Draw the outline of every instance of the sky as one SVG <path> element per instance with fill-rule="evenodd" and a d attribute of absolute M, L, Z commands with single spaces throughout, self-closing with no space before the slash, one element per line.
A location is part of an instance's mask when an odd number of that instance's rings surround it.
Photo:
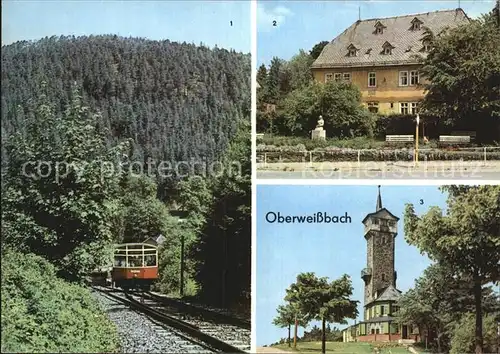
<path fill-rule="evenodd" d="M 69 0 L 61 1 L 40 0 L 36 1 L 22 0 L 2 0 L 2 46 L 21 40 L 34 40 L 53 35 L 67 35 L 114 34 L 122 36 L 140 37 L 157 40 L 184 41 L 197 44 L 201 42 L 211 47 L 216 45 L 220 48 L 233 49 L 239 52 L 249 53 L 251 49 L 251 25 L 250 1 L 158 1 Z"/>
<path fill-rule="evenodd" d="M 257 189 L 256 290 L 256 346 L 269 345 L 287 336 L 287 328 L 278 328 L 272 324 L 278 305 L 284 304 L 285 291 L 301 272 L 313 272 L 320 277 L 327 276 L 331 281 L 345 274 L 350 274 L 354 290 L 353 299 L 360 301 L 358 321 L 362 320 L 364 289 L 364 285 L 360 275 L 361 270 L 366 267 L 366 241 L 363 236 L 364 227 L 361 221 L 367 214 L 375 211 L 377 194 L 377 186 L 350 186 L 258 185 Z M 414 282 L 431 263 L 427 256 L 421 255 L 416 247 L 408 245 L 404 239 L 404 223 L 403 216 L 405 203 L 413 203 L 418 216 L 424 213 L 432 206 L 438 206 L 446 211 L 446 194 L 439 191 L 437 186 L 381 186 L 382 205 L 399 219 L 395 250 L 395 269 L 397 273 L 397 288 L 403 292 L 414 286 Z M 290 216 L 311 214 L 324 211 L 331 215 L 343 215 L 347 212 L 352 217 L 352 224 L 282 224 L 266 222 L 266 214 L 270 211 Z M 299 335 L 304 333 L 300 328 Z M 338 324 L 340 328 L 346 327 Z"/>
<path fill-rule="evenodd" d="M 377 18 L 426 12 L 439 10 L 454 9 L 458 7 L 459 0 L 445 1 L 427 1 L 411 0 L 375 1 L 371 0 L 361 1 L 342 0 L 316 1 L 299 1 L 295 0 L 283 1 L 276 1 L 262 0 L 258 2 L 257 15 L 257 65 L 265 64 L 267 67 L 274 56 L 288 60 L 303 49 L 309 52 L 314 45 L 322 41 L 331 41 L 357 20 L 361 11 L 361 19 Z M 495 0 L 460 0 L 460 6 L 470 18 L 474 18 L 493 9 Z M 276 20 L 276 27 L 272 22 Z"/>

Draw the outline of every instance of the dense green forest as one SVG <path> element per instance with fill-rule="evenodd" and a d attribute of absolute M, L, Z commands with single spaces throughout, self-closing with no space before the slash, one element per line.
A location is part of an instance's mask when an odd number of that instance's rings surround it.
<path fill-rule="evenodd" d="M 94 351 L 114 351 L 116 347 L 114 326 L 103 318 L 82 283 L 86 275 L 94 269 L 109 264 L 114 243 L 139 241 L 163 235 L 166 241 L 159 248 L 160 278 L 154 289 L 167 294 L 178 294 L 180 290 L 181 239 L 185 244 L 184 295 L 193 296 L 199 301 L 248 313 L 251 272 L 250 56 L 217 48 L 112 36 L 53 37 L 34 42 L 18 42 L 2 48 L 2 257 L 2 309 L 11 309 L 10 320 L 2 316 L 2 327 L 10 336 L 2 337 L 2 351 L 24 350 L 39 352 L 63 350 L 77 333 L 91 333 L 94 337 L 80 342 L 75 350 Z M 185 170 L 170 170 L 167 177 L 161 176 L 156 168 L 161 162 L 182 163 Z M 60 284 L 47 293 L 39 285 L 40 274 L 44 274 L 48 286 Z M 54 328 L 70 328 L 73 332 L 54 335 Z M 181 224 L 173 214 L 174 210 L 187 216 Z M 82 315 L 84 319 L 67 324 L 69 319 Z M 212 163 L 218 163 L 215 173 L 210 173 Z M 93 333 L 98 326 L 105 326 L 104 331 Z M 11 270 L 20 268 L 27 270 L 18 274 Z M 34 338 L 24 333 L 37 333 Z"/>

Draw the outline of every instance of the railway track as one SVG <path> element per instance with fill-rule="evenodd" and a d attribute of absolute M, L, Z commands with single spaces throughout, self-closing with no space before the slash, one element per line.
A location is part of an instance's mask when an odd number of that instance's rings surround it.
<path fill-rule="evenodd" d="M 99 287 L 94 287 L 94 289 L 138 312 L 142 313 L 163 327 L 181 338 L 179 342 L 179 348 L 186 353 L 214 352 L 241 353 L 250 352 L 250 330 L 243 328 L 234 324 L 220 322 L 224 320 L 231 321 L 228 316 L 221 316 L 221 314 L 212 314 L 207 310 L 198 308 L 195 315 L 195 309 L 189 306 L 180 306 L 168 305 L 167 301 L 162 301 L 159 297 L 152 294 L 139 292 L 135 293 L 127 293 L 114 289 Z"/>
<path fill-rule="evenodd" d="M 199 316 L 205 319 L 212 321 L 216 323 L 229 324 L 239 327 L 243 329 L 251 330 L 251 322 L 242 318 L 238 318 L 230 315 L 212 310 L 207 309 L 196 305 L 190 304 L 174 299 L 156 294 L 151 292 L 147 292 L 146 295 L 155 300 L 170 306 L 178 308 L 182 312 L 195 316 Z"/>

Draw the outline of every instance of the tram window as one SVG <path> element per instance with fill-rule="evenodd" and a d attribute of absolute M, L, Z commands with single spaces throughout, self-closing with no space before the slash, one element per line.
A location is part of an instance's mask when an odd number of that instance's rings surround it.
<path fill-rule="evenodd" d="M 154 255 L 145 255 L 145 266 L 156 266 L 156 255 L 152 254 Z"/>
<path fill-rule="evenodd" d="M 124 267 L 126 262 L 125 260 L 125 256 L 115 256 L 114 262 L 114 266 L 117 267 Z"/>
<path fill-rule="evenodd" d="M 129 255 L 128 260 L 128 266 L 131 267 L 141 267 L 142 265 L 142 256 L 134 255 Z"/>

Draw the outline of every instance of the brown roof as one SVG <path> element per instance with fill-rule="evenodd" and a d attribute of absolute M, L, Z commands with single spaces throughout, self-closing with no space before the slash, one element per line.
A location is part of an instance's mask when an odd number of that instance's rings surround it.
<path fill-rule="evenodd" d="M 462 9 L 453 10 L 439 11 L 393 17 L 369 19 L 356 22 L 324 47 L 323 51 L 313 64 L 311 68 L 364 66 L 377 65 L 395 65 L 407 63 L 416 63 L 412 57 L 416 54 L 426 55 L 421 51 L 423 47 L 422 40 L 425 27 L 429 27 L 436 36 L 447 27 L 451 28 L 468 23 L 469 19 Z M 348 48 L 353 46 L 358 49 L 357 56 L 348 56 Z M 421 24 L 420 30 L 410 30 L 416 17 Z M 389 44 L 393 47 L 391 54 L 383 55 L 383 48 Z M 377 23 L 383 24 L 383 34 L 375 34 Z"/>

